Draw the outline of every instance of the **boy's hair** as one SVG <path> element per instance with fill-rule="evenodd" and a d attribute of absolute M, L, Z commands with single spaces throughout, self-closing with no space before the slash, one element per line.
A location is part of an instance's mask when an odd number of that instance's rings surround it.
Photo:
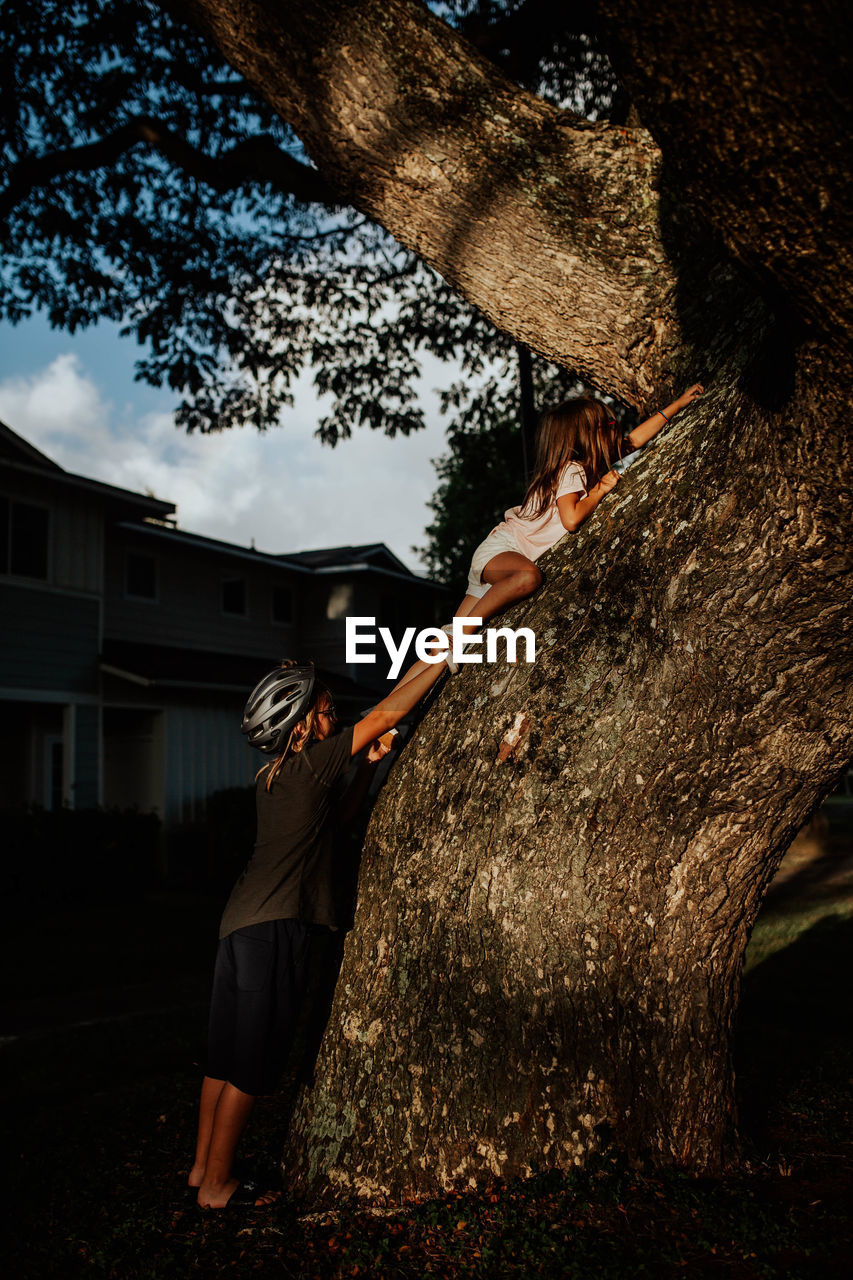
<path fill-rule="evenodd" d="M 283 750 L 276 758 L 263 766 L 255 776 L 255 780 L 266 774 L 265 790 L 269 791 L 274 780 L 287 758 L 302 751 L 305 745 L 317 737 L 317 710 L 319 701 L 324 697 L 331 703 L 332 697 L 330 690 L 323 683 L 315 681 L 310 704 L 304 716 L 293 725 Z M 280 664 L 284 667 L 294 664 L 288 660 Z"/>
<path fill-rule="evenodd" d="M 603 403 L 593 398 L 573 398 L 542 412 L 536 439 L 536 457 L 534 473 L 519 513 L 530 520 L 543 515 L 551 502 L 560 476 L 567 465 L 572 462 L 580 464 L 584 471 L 587 491 L 592 488 L 622 454 L 621 435 L 611 412 Z"/>

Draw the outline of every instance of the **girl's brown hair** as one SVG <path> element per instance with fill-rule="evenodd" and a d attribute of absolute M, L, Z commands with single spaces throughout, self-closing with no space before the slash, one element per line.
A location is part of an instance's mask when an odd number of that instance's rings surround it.
<path fill-rule="evenodd" d="M 315 682 L 312 692 L 311 703 L 304 716 L 293 725 L 283 750 L 275 759 L 262 767 L 256 776 L 256 780 L 266 772 L 265 790 L 269 791 L 274 780 L 287 758 L 302 751 L 307 743 L 317 738 L 317 721 L 318 705 L 324 696 L 331 705 L 333 701 L 330 690 L 323 683 Z M 291 661 L 284 661 L 282 667 L 294 665 Z"/>
<path fill-rule="evenodd" d="M 541 417 L 536 439 L 536 457 L 534 473 L 520 510 L 520 515 L 532 520 L 544 514 L 551 502 L 560 476 L 570 462 L 577 462 L 585 471 L 585 486 L 588 492 L 622 454 L 621 436 L 611 411 L 601 402 L 592 398 L 574 398 L 546 410 Z"/>

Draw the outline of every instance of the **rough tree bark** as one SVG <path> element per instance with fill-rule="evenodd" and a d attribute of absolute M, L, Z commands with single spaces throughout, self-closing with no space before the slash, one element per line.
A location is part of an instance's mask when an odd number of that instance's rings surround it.
<path fill-rule="evenodd" d="M 738 1157 L 730 1040 L 744 950 L 765 889 L 789 841 L 851 756 L 851 504 L 845 387 L 850 365 L 835 324 L 848 304 L 851 273 L 836 271 L 840 240 L 838 138 L 831 110 L 786 112 L 786 72 L 803 95 L 820 75 L 832 6 L 808 9 L 820 38 L 805 43 L 756 3 L 751 24 L 720 0 L 705 19 L 714 39 L 691 50 L 682 5 L 655 5 L 655 23 L 607 13 L 613 55 L 655 133 L 578 122 L 513 87 L 428 12 L 406 0 L 263 1 L 194 0 L 193 12 L 228 56 L 297 129 L 325 179 L 427 259 L 512 336 L 640 407 L 661 402 L 678 383 L 701 377 L 709 390 L 635 466 L 585 528 L 548 553 L 545 589 L 505 619 L 537 631 L 536 665 L 469 668 L 445 687 L 396 766 L 374 814 L 362 870 L 361 901 L 314 1087 L 298 1111 L 285 1159 L 294 1188 L 316 1202 L 344 1191 L 372 1197 L 424 1195 L 487 1175 L 578 1163 L 603 1142 L 710 1173 Z M 798 189 L 812 163 L 799 150 L 823 146 L 828 159 L 824 196 L 815 200 Z M 746 121 L 770 134 L 766 148 L 738 133 Z M 735 192 L 711 207 L 713 183 L 725 180 Z M 668 61 L 661 30 L 679 52 Z M 694 133 L 705 153 L 692 163 Z"/>

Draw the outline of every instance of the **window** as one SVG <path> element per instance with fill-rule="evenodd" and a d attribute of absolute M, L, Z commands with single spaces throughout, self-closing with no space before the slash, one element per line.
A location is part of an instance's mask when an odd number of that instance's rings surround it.
<path fill-rule="evenodd" d="M 157 600 L 157 564 L 154 556 L 129 552 L 126 556 L 125 565 L 125 592 L 126 596 L 147 600 Z"/>
<path fill-rule="evenodd" d="M 18 576 L 46 580 L 48 576 L 49 515 L 48 508 L 11 500 L 0 497 L 0 572 Z"/>
<path fill-rule="evenodd" d="M 287 587 L 275 587 L 272 593 L 272 619 L 274 623 L 285 624 L 292 622 L 292 590 Z"/>
<path fill-rule="evenodd" d="M 331 587 L 326 610 L 326 616 L 328 620 L 335 620 L 344 619 L 352 609 L 354 592 L 352 583 L 339 583 Z"/>
<path fill-rule="evenodd" d="M 222 581 L 222 611 L 227 614 L 244 616 L 246 612 L 246 585 L 244 579 L 229 579 Z"/>

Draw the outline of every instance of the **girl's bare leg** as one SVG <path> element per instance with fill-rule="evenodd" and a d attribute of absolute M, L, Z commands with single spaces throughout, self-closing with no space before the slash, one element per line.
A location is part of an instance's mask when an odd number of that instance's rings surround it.
<path fill-rule="evenodd" d="M 488 561 L 481 574 L 483 580 L 490 587 L 481 598 L 467 593 L 455 612 L 454 617 L 477 616 L 484 622 L 511 604 L 530 595 L 541 585 L 544 576 L 534 563 L 520 553 L 512 552 L 503 552 Z M 394 687 L 399 688 L 426 669 L 428 664 L 419 660 L 408 669 Z"/>
<path fill-rule="evenodd" d="M 482 580 L 489 585 L 489 589 L 477 602 L 479 606 L 474 612 L 485 621 L 500 612 L 509 605 L 532 594 L 542 583 L 543 575 L 534 562 L 518 552 L 503 552 L 487 562 L 482 572 Z"/>
<path fill-rule="evenodd" d="M 480 616 L 476 609 L 480 601 L 479 597 L 466 594 L 453 616 L 460 617 L 473 615 Z M 427 669 L 428 664 L 419 659 L 407 670 L 395 685 L 390 693 L 406 684 L 412 679 Z"/>

